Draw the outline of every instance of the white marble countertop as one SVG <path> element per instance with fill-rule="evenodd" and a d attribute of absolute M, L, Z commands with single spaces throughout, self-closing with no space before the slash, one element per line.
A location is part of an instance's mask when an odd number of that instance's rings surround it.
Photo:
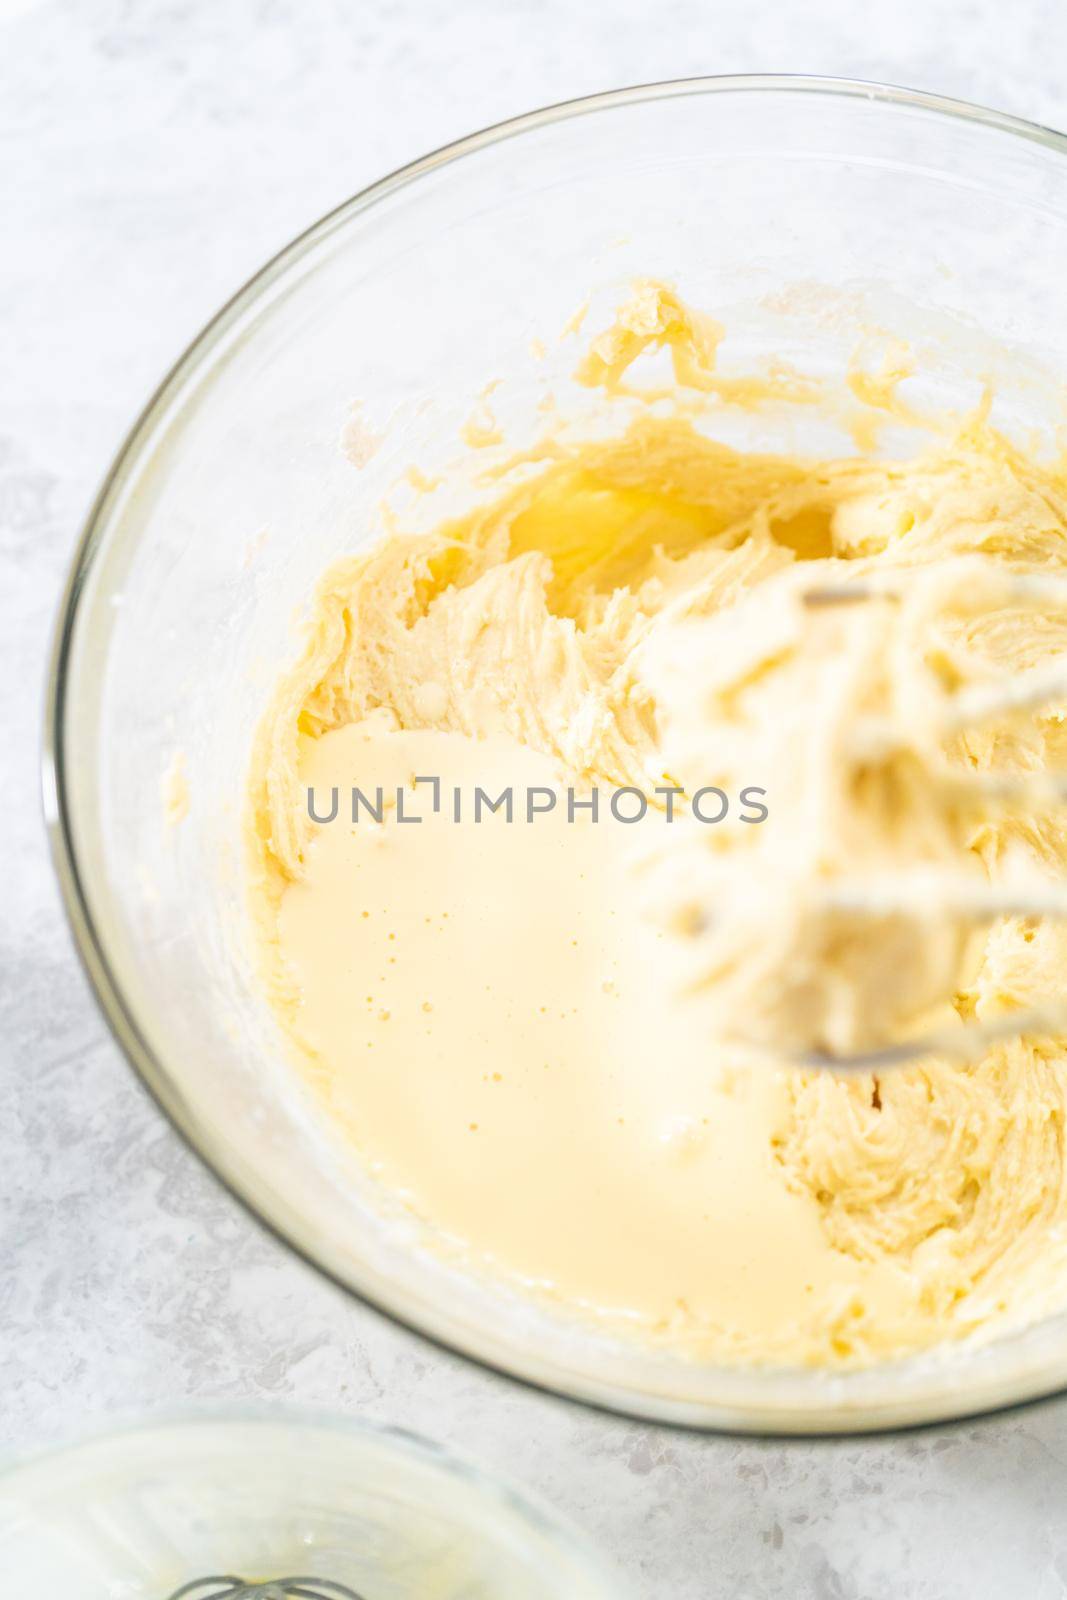
<path fill-rule="evenodd" d="M 36 767 L 43 664 L 61 580 L 88 500 L 123 432 L 157 378 L 217 305 L 274 250 L 316 217 L 381 173 L 466 131 L 539 104 L 630 82 L 708 72 L 790 69 L 900 81 L 1067 126 L 1067 6 L 1060 0 L 900 0 L 877 9 L 847 0 L 655 0 L 31 0 L 0 0 L 0 344 L 5 382 L 0 393 L 0 746 L 8 836 L 0 897 L 0 1151 L 4 1235 L 0 1301 L 0 1444 L 17 1448 L 60 1437 L 117 1409 L 170 1406 L 189 1397 L 294 1400 L 388 1419 L 441 1436 L 541 1491 L 617 1558 L 641 1600 L 973 1600 L 1067 1596 L 1067 1401 L 960 1427 L 858 1441 L 776 1443 L 680 1435 L 610 1419 L 526 1391 L 438 1352 L 342 1295 L 275 1244 L 222 1192 L 150 1105 L 104 1028 L 73 955 L 50 872 L 39 814 Z"/>

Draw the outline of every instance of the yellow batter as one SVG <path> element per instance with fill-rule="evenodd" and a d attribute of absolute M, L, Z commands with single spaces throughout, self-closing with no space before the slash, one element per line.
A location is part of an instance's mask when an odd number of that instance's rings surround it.
<path fill-rule="evenodd" d="M 684 411 L 648 407 L 617 438 L 549 448 L 540 466 L 494 502 L 423 537 L 392 536 L 323 576 L 302 659 L 284 678 L 258 737 L 252 788 L 256 901 L 272 997 L 311 1080 L 374 1172 L 467 1260 L 638 1336 L 708 1359 L 855 1364 L 1024 1321 L 1067 1303 L 1064 1040 L 1008 1040 L 970 1064 L 930 1059 L 878 1076 L 841 1077 L 756 1058 L 749 1047 L 849 1049 L 1000 1011 L 1054 993 L 1067 964 L 1067 934 L 1059 921 L 1012 918 L 977 925 L 945 910 L 947 892 L 1063 877 L 1066 815 L 1041 791 L 991 802 L 963 780 L 1067 765 L 1062 702 L 954 732 L 945 719 L 958 694 L 1043 668 L 1067 648 L 1067 599 L 1038 608 L 1003 590 L 1004 573 L 1067 571 L 1067 480 L 1016 452 L 977 416 L 906 464 L 859 456 L 822 461 L 738 454 L 708 438 Z M 805 404 L 815 396 L 794 374 L 772 375 L 761 391 L 715 372 L 720 329 L 648 283 L 582 363 L 581 380 L 619 394 L 629 365 L 648 347 L 669 347 L 680 387 L 746 405 L 770 390 Z M 766 822 L 665 823 L 657 787 L 765 788 Z M 639 827 L 566 811 L 565 787 L 639 788 L 655 805 Z M 533 820 L 452 815 L 448 795 L 552 789 L 559 803 Z M 854 881 L 908 890 L 874 918 L 825 907 L 825 890 Z M 420 824 L 348 816 L 350 785 L 409 795 Z M 340 818 L 319 827 L 307 820 L 307 785 L 321 801 L 339 787 Z M 848 579 L 870 591 L 851 606 L 810 600 Z M 433 813 L 424 775 L 439 775 L 444 804 Z"/>

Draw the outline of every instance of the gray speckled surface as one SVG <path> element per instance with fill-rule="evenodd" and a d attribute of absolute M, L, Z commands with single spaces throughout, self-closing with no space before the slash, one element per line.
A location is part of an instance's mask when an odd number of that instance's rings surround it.
<path fill-rule="evenodd" d="M 294 232 L 380 173 L 459 134 L 533 105 L 621 83 L 707 71 L 790 69 L 876 77 L 972 98 L 1061 126 L 1067 123 L 1067 6 L 1057 0 L 900 0 L 874 8 L 846 0 L 723 5 L 717 0 L 511 0 L 364 0 L 4 0 L 0 8 L 0 195 L 6 240 L 0 256 L 0 506 L 2 765 L 7 835 L 0 914 L 0 1170 L 3 1174 L 3 1271 L 0 1277 L 0 1419 L 5 1447 L 58 1438 L 119 1408 L 169 1406 L 188 1397 L 294 1399 L 393 1420 L 445 1437 L 539 1489 L 613 1553 L 643 1600 L 856 1600 L 1067 1596 L 1067 1403 L 957 1428 L 868 1441 L 782 1444 L 680 1436 L 594 1415 L 524 1391 L 433 1350 L 347 1299 L 274 1245 L 218 1188 L 149 1104 L 105 1032 L 76 963 L 51 878 L 37 806 L 37 736 L 47 634 L 81 515 L 122 432 L 162 370 L 224 297 Z"/>

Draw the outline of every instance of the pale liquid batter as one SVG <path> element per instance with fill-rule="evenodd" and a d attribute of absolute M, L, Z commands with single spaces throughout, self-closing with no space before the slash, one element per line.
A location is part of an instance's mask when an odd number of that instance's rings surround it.
<path fill-rule="evenodd" d="M 967 1066 L 930 1060 L 872 1081 L 755 1063 L 725 1039 L 723 992 L 773 1018 L 776 1043 L 808 1043 L 811 1028 L 851 1037 L 863 994 L 891 989 L 884 1025 L 940 1005 L 956 1019 L 1054 981 L 1067 955 L 1060 927 L 1002 918 L 975 948 L 940 926 L 886 927 L 847 946 L 793 912 L 811 888 L 807 845 L 825 873 L 875 862 L 892 870 L 909 844 L 923 862 L 994 876 L 1009 855 L 1063 872 L 1062 812 L 985 818 L 930 807 L 910 775 L 932 741 L 896 704 L 897 677 L 885 671 L 900 623 L 821 624 L 795 609 L 794 574 L 926 570 L 959 560 L 1067 571 L 1067 501 L 1062 474 L 1020 458 L 976 420 L 911 464 L 740 456 L 705 438 L 685 420 L 645 418 L 614 441 L 564 449 L 536 476 L 469 517 L 418 539 L 393 538 L 325 575 L 304 657 L 285 679 L 260 737 L 253 791 L 257 903 L 273 997 L 309 1077 L 373 1171 L 471 1263 L 631 1332 L 705 1358 L 846 1363 L 899 1354 L 1063 1305 L 1067 1182 L 1062 1144 L 1067 1072 L 1061 1040 L 1012 1040 Z M 430 772 L 466 789 L 584 780 L 644 788 L 680 779 L 760 781 L 744 764 L 759 759 L 794 807 L 759 830 L 666 836 L 663 823 L 461 821 L 306 823 L 304 787 L 391 786 Z M 727 981 L 647 906 L 675 893 L 656 856 L 682 861 L 687 882 L 739 860 L 752 881 L 791 884 L 789 912 Z M 980 626 L 938 617 L 941 675 L 1026 670 L 1067 647 L 1067 625 L 993 601 Z M 682 381 L 711 389 L 716 339 L 669 295 L 646 291 L 585 372 L 610 388 L 649 339 L 671 344 Z M 1063 745 L 1055 706 L 1008 730 L 985 730 L 946 758 L 1008 769 L 1049 765 Z M 846 741 L 857 708 L 838 686 L 859 681 L 862 713 L 892 711 L 907 730 L 875 786 L 854 790 Z M 824 794 L 849 789 L 848 829 L 801 829 L 794 742 L 810 716 Z M 926 992 L 927 963 L 886 962 L 915 935 L 927 938 L 958 992 Z M 746 651 L 725 656 L 719 631 L 747 596 Z M 709 694 L 697 702 L 676 675 L 680 640 Z"/>
<path fill-rule="evenodd" d="M 697 1018 L 677 1001 L 664 934 L 635 914 L 622 826 L 567 822 L 561 812 L 526 825 L 490 816 L 457 824 L 428 810 L 422 825 L 325 825 L 308 851 L 308 874 L 285 894 L 279 920 L 280 948 L 302 992 L 300 1034 L 323 1064 L 328 1101 L 387 1183 L 406 1192 L 419 1213 L 484 1255 L 568 1300 L 631 1312 L 648 1325 L 715 1326 L 724 1339 L 779 1343 L 782 1299 L 847 1317 L 848 1286 L 862 1287 L 864 1302 L 887 1314 L 903 1300 L 897 1270 L 831 1260 L 811 1206 L 781 1183 L 766 1130 L 786 1111 L 775 1074 L 719 1071 L 707 1058 Z M 475 785 L 553 784 L 554 763 L 502 737 L 479 743 L 449 732 L 377 732 L 352 724 L 316 741 L 303 772 L 321 795 L 337 780 L 406 783 L 417 773 L 437 773 L 468 795 Z"/>

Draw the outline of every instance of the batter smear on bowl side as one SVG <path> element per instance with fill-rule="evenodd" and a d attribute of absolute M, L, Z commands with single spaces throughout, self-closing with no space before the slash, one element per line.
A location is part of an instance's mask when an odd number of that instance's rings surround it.
<path fill-rule="evenodd" d="M 577 372 L 626 415 L 624 427 L 580 441 L 561 436 L 493 499 L 425 535 L 392 534 L 322 576 L 301 658 L 283 677 L 257 737 L 249 803 L 253 896 L 269 993 L 303 1072 L 372 1172 L 469 1263 L 631 1336 L 709 1361 L 859 1365 L 1002 1330 L 1067 1305 L 1066 1039 L 1006 1036 L 970 1060 L 930 1056 L 880 1074 L 840 1074 L 794 1064 L 804 1050 L 846 1050 L 993 1017 L 1054 995 L 1067 969 L 1067 923 L 1055 917 L 961 918 L 945 900 L 945 886 L 1057 884 L 1067 862 L 1067 812 L 1050 788 L 975 783 L 1067 769 L 1064 699 L 967 721 L 949 715 L 976 688 L 1045 671 L 1067 652 L 1067 595 L 1038 607 L 1012 590 L 1012 575 L 1067 576 L 1067 480 L 1063 465 L 1023 452 L 991 427 L 985 406 L 955 420 L 908 417 L 896 371 L 854 378 L 857 452 L 832 460 L 739 452 L 709 436 L 689 402 L 817 404 L 816 387 L 784 370 L 756 380 L 719 374 L 720 329 L 661 284 L 642 283 Z M 854 880 L 909 885 L 910 898 L 862 920 L 826 903 L 825 888 Z M 678 404 L 627 390 L 632 363 L 648 349 L 669 352 Z M 881 459 L 872 446 L 877 415 L 925 428 L 926 445 L 907 459 Z M 724 795 L 728 814 L 711 826 L 682 813 L 700 785 Z M 857 604 L 811 603 L 854 582 L 864 587 Z M 514 802 L 473 815 L 475 791 Z"/>

